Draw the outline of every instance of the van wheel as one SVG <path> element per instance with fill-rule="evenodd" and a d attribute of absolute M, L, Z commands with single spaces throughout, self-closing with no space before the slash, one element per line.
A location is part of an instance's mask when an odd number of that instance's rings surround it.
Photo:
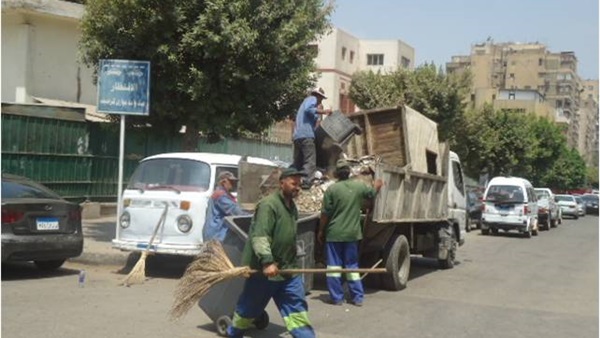
<path fill-rule="evenodd" d="M 481 229 L 481 234 L 484 235 L 489 235 L 490 233 L 489 229 Z"/>
<path fill-rule="evenodd" d="M 530 228 L 528 231 L 524 232 L 524 237 L 527 238 L 531 238 L 532 236 L 532 231 Z"/>
<path fill-rule="evenodd" d="M 467 219 L 465 227 L 466 232 L 470 232 L 471 230 L 471 222 Z"/>
<path fill-rule="evenodd" d="M 381 284 L 384 289 L 392 291 L 398 291 L 406 288 L 410 271 L 410 250 L 407 238 L 403 235 L 398 235 L 398 236 L 390 240 L 384 254 L 386 268 L 389 272 L 381 276 Z"/>
<path fill-rule="evenodd" d="M 499 232 L 500 231 L 496 228 L 492 228 L 491 231 L 492 235 L 497 236 Z"/>
<path fill-rule="evenodd" d="M 65 261 L 65 259 L 57 259 L 59 260 L 34 261 L 34 263 L 40 270 L 47 271 L 52 271 L 57 269 L 61 267 Z"/>

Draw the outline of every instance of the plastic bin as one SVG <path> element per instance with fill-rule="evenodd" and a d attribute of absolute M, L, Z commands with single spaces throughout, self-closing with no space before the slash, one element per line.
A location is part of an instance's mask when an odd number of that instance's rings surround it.
<path fill-rule="evenodd" d="M 362 129 L 341 112 L 336 111 L 324 119 L 316 130 L 315 133 L 316 155 L 317 159 L 317 167 L 330 172 L 335 167 L 335 163 L 344 150 L 345 146 L 355 134 L 362 134 Z"/>
<path fill-rule="evenodd" d="M 198 305 L 215 324 L 219 334 L 225 336 L 227 327 L 230 323 L 238 299 L 243 289 L 244 278 L 234 278 L 217 284 L 210 289 L 204 297 L 200 299 Z M 234 266 L 240 266 L 243 250 L 248 237 L 248 233 L 253 215 L 244 216 L 226 217 L 225 222 L 229 229 L 222 243 L 223 249 Z M 318 213 L 308 215 L 301 215 L 297 223 L 298 227 L 297 236 L 298 263 L 301 268 L 312 268 L 314 263 L 315 233 L 319 218 Z M 269 318 L 267 313 L 263 312 L 262 316 L 256 319 L 255 324 L 256 328 L 263 329 L 268 326 Z M 306 293 L 313 287 L 313 274 L 303 274 L 303 280 Z"/>

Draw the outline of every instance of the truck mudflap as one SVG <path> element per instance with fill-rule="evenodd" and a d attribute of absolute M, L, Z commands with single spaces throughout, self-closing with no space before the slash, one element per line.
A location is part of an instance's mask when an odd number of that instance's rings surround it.
<path fill-rule="evenodd" d="M 456 256 L 456 252 L 458 247 L 458 243 L 456 239 L 454 232 L 454 227 L 450 224 L 446 224 L 448 225 L 441 226 L 438 232 L 439 237 L 438 246 L 438 261 L 441 268 L 445 269 L 449 269 L 454 267 L 454 263 Z"/>

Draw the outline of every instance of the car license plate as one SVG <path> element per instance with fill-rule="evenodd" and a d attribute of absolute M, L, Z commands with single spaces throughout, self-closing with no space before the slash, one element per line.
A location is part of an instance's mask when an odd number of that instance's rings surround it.
<path fill-rule="evenodd" d="M 59 223 L 58 219 L 54 218 L 37 218 L 36 221 L 36 226 L 37 230 L 43 231 L 54 230 L 58 230 L 59 228 Z"/>
<path fill-rule="evenodd" d="M 503 213 L 499 214 L 503 217 L 505 217 L 509 215 L 506 213 Z"/>

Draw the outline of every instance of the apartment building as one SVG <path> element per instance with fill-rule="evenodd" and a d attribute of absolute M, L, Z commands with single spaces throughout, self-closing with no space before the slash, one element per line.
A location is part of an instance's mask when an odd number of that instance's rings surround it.
<path fill-rule="evenodd" d="M 400 40 L 362 40 L 338 28 L 333 28 L 331 32 L 317 41 L 313 47 L 317 49 L 317 56 L 315 60 L 319 77 L 317 85 L 323 88 L 327 94 L 328 98 L 324 103 L 334 110 L 339 110 L 345 113 L 354 112 L 357 108 L 350 99 L 348 94 L 353 74 L 359 71 L 367 70 L 384 73 L 402 68 L 409 69 L 414 69 L 415 63 L 415 52 L 413 47 Z"/>
<path fill-rule="evenodd" d="M 349 96 L 349 90 L 352 80 L 353 74 L 359 71 L 388 72 L 394 71 L 400 68 L 409 69 L 415 69 L 415 52 L 413 47 L 400 40 L 362 40 L 338 28 L 333 28 L 330 33 L 322 37 L 308 48 L 315 48 L 316 55 L 315 62 L 317 66 L 318 79 L 317 86 L 324 89 L 328 98 L 323 103 L 326 107 L 346 113 L 354 112 L 358 109 Z M 279 140 L 284 140 L 286 135 L 291 135 L 291 129 L 294 123 L 290 121 L 284 121 L 275 125 L 272 129 L 272 133 L 277 136 Z"/>
<path fill-rule="evenodd" d="M 583 88 L 580 96 L 581 104 L 580 115 L 582 119 L 585 119 L 585 123 L 581 124 L 585 127 L 580 130 L 579 145 L 579 150 L 581 154 L 586 154 L 585 159 L 587 164 L 597 166 L 599 161 L 598 157 L 599 153 L 598 143 L 599 139 L 599 80 L 582 80 Z"/>
<path fill-rule="evenodd" d="M 473 75 L 473 86 L 469 100 L 472 107 L 479 108 L 488 102 L 499 108 L 511 108 L 549 118 L 564 126 L 569 145 L 578 148 L 583 136 L 581 130 L 588 127 L 588 120 L 583 118 L 580 109 L 580 94 L 583 89 L 582 81 L 577 74 L 577 59 L 574 52 L 551 52 L 545 45 L 538 43 L 497 43 L 489 40 L 484 43 L 476 44 L 472 46 L 470 55 L 454 56 L 446 65 L 448 73 L 470 71 Z"/>

